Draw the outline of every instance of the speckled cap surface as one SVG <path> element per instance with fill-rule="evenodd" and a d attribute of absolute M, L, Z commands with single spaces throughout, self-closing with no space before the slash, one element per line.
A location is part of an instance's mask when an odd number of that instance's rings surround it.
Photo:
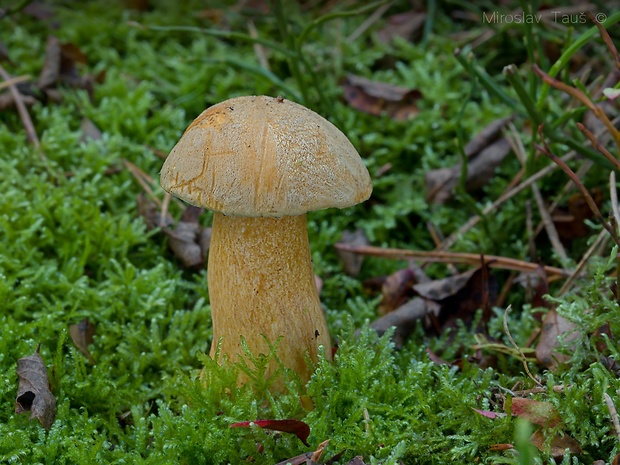
<path fill-rule="evenodd" d="M 193 121 L 166 159 L 161 172 L 161 185 L 166 191 L 190 204 L 230 215 L 256 217 L 275 217 L 299 215 L 310 211 L 333 207 L 345 208 L 366 200 L 372 192 L 372 183 L 368 172 L 356 150 L 344 134 L 331 123 L 316 113 L 298 104 L 284 99 L 264 96 L 245 96 L 227 100 L 208 108 Z"/>

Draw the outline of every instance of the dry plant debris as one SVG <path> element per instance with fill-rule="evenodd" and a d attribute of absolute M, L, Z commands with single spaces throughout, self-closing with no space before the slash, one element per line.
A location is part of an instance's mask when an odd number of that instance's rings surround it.
<path fill-rule="evenodd" d="M 19 378 L 19 382 L 15 406 L 15 413 L 31 412 L 30 419 L 37 419 L 43 427 L 49 430 L 51 427 L 56 415 L 56 399 L 50 390 L 49 381 L 46 367 L 38 348 L 33 355 L 19 359 L 17 365 L 17 374 Z"/>

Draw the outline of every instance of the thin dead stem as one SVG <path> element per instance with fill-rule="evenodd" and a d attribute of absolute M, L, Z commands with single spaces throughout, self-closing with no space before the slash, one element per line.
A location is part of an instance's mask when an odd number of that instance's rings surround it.
<path fill-rule="evenodd" d="M 594 135 L 594 134 L 585 127 L 582 123 L 579 122 L 575 124 L 579 130 L 586 136 L 591 143 L 594 148 L 598 151 L 605 156 L 605 158 L 615 165 L 616 169 L 620 169 L 620 161 L 609 152 L 600 142 Z"/>
<path fill-rule="evenodd" d="M 507 320 L 507 316 L 511 308 L 511 305 L 509 305 L 504 312 L 503 321 L 504 330 L 509 340 L 513 347 L 517 350 L 520 355 L 521 360 L 527 375 L 531 379 L 532 379 L 537 386 L 542 387 L 542 385 L 531 373 L 528 366 L 526 357 L 520 348 L 513 339 L 509 330 Z"/>
<path fill-rule="evenodd" d="M 481 260 L 479 254 L 438 251 L 432 251 L 428 252 L 402 249 L 385 248 L 372 246 L 358 246 L 340 243 L 335 245 L 337 249 L 368 256 L 373 256 L 382 258 L 404 260 L 415 260 L 448 263 L 458 263 L 474 265 L 479 265 Z M 499 268 L 527 272 L 532 272 L 538 270 L 540 265 L 533 263 L 505 257 L 489 255 L 484 255 L 484 263 L 493 268 Z M 554 276 L 557 278 L 567 277 L 571 275 L 572 271 L 550 266 L 542 266 L 548 276 Z"/>
<path fill-rule="evenodd" d="M 540 139 L 543 143 L 543 147 L 537 144 L 534 144 L 537 150 L 543 153 L 548 157 L 564 171 L 577 186 L 582 193 L 588 205 L 594 214 L 611 236 L 616 244 L 620 246 L 620 239 L 615 231 L 604 218 L 590 194 L 581 181 L 565 162 L 556 155 L 552 153 L 546 141 L 543 136 L 543 125 L 540 125 L 538 131 Z"/>
<path fill-rule="evenodd" d="M 532 183 L 531 188 L 544 226 L 553 248 L 564 263 L 568 260 L 568 256 L 559 236 L 552 219 L 549 211 L 546 207 L 541 193 L 536 183 Z M 521 164 L 524 166 L 526 162 L 526 156 L 525 149 L 514 125 L 510 122 L 509 127 L 510 131 L 507 135 L 508 140 Z"/>
<path fill-rule="evenodd" d="M 35 148 L 41 160 L 45 162 L 46 160 L 40 150 L 40 141 L 37 135 L 31 118 L 25 105 L 21 94 L 17 88 L 13 79 L 4 68 L 0 64 L 0 75 L 4 81 L 10 92 L 23 124 L 26 131 L 27 139 Z"/>
<path fill-rule="evenodd" d="M 593 103 L 587 95 L 579 89 L 570 86 L 550 76 L 534 64 L 531 69 L 542 78 L 544 82 L 548 84 L 552 87 L 568 94 L 581 102 L 594 113 L 597 118 L 603 123 L 613 138 L 616 146 L 620 148 L 620 131 L 617 130 L 601 107 Z"/>
<path fill-rule="evenodd" d="M 596 18 L 592 12 L 588 12 L 588 16 L 591 21 L 596 25 L 603 40 L 614 59 L 616 67 L 620 70 L 620 55 L 612 40 L 607 31 L 603 26 Z"/>

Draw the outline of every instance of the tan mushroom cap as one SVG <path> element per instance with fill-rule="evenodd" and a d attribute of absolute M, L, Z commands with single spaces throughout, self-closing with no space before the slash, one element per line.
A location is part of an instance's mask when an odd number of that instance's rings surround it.
<path fill-rule="evenodd" d="M 309 211 L 333 207 L 345 208 L 366 200 L 371 195 L 372 183 L 367 170 L 356 150 L 344 134 L 331 123 L 316 113 L 298 104 L 284 99 L 264 96 L 246 96 L 226 100 L 207 109 L 193 121 L 166 159 L 161 172 L 161 185 L 167 191 L 191 204 L 229 215 L 255 217 L 275 217 L 299 215 Z"/>

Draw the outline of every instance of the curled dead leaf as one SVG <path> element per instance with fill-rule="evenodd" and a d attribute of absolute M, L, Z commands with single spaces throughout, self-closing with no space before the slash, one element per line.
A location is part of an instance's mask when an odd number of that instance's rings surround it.
<path fill-rule="evenodd" d="M 15 412 L 18 414 L 30 411 L 31 413 L 30 419 L 38 419 L 42 426 L 47 429 L 50 429 L 56 414 L 56 399 L 50 391 L 48 375 L 45 364 L 39 352 L 40 347 L 38 347 L 33 355 L 19 359 L 17 363 L 17 373 L 19 380 L 17 395 L 16 399 Z"/>
<path fill-rule="evenodd" d="M 90 362 L 94 364 L 95 361 L 87 348 L 93 341 L 96 330 L 94 324 L 91 323 L 87 317 L 77 324 L 71 325 L 69 329 L 71 338 L 78 349 L 88 358 Z"/>

